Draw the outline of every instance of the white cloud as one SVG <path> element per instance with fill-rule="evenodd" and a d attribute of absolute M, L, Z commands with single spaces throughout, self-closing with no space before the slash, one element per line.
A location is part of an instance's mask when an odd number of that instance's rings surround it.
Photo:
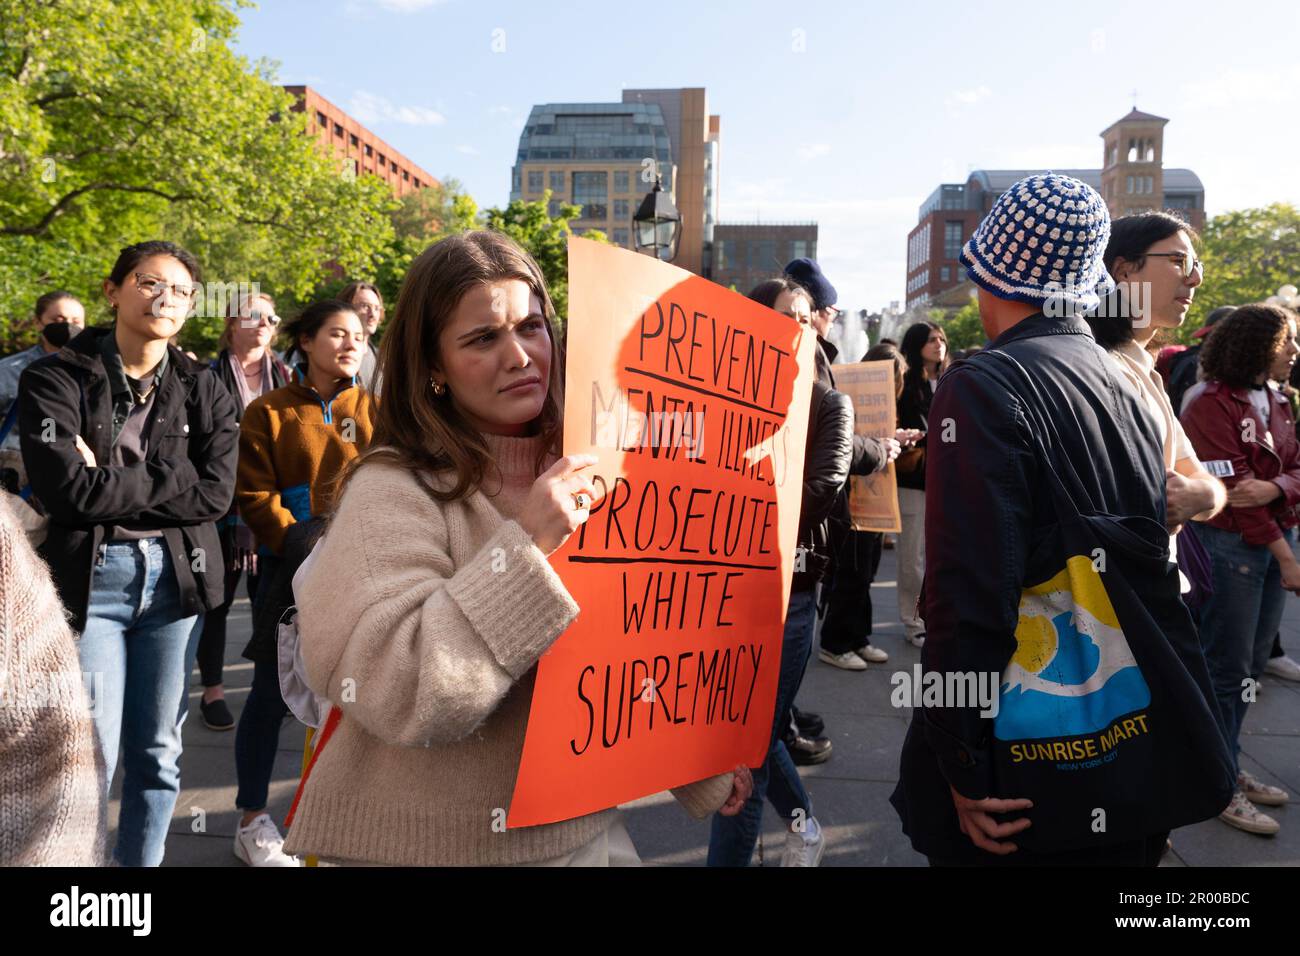
<path fill-rule="evenodd" d="M 469 156 L 479 156 L 479 151 L 474 147 L 467 144 L 460 144 L 455 147 L 456 152 Z"/>
<path fill-rule="evenodd" d="M 772 196 L 784 196 L 788 194 L 789 180 L 779 177 L 773 177 L 757 181 L 745 181 L 725 182 L 724 203 L 733 205 L 753 201 L 761 201 Z"/>
<path fill-rule="evenodd" d="M 811 160 L 829 154 L 832 150 L 832 146 L 827 143 L 814 143 L 799 147 L 797 153 L 800 159 L 807 160 Z"/>
<path fill-rule="evenodd" d="M 1183 87 L 1183 110 L 1197 110 L 1241 106 L 1256 110 L 1261 106 L 1286 104 L 1293 107 L 1295 103 L 1296 89 L 1300 84 L 1300 64 L 1289 64 L 1272 69 L 1246 70 L 1219 70 L 1215 75 L 1191 82 Z"/>
<path fill-rule="evenodd" d="M 1017 143 L 1007 149 L 995 149 L 982 154 L 982 158 L 972 165 L 971 169 L 1020 169 L 1035 170 L 1098 169 L 1102 166 L 1103 154 L 1102 142 L 1099 136 L 1094 144 L 1083 144 L 1076 142 L 1035 144 Z M 1024 137 L 1028 143 L 1033 140 L 1033 135 Z"/>
<path fill-rule="evenodd" d="M 449 0 L 347 0 L 344 6 L 344 12 L 351 16 L 363 16 L 367 15 L 376 9 L 399 14 L 407 14 L 416 13 L 426 9 L 446 3 Z"/>
<path fill-rule="evenodd" d="M 488 111 L 489 115 L 512 115 L 516 112 L 513 107 L 506 105 L 496 105 L 489 108 Z"/>
<path fill-rule="evenodd" d="M 361 122 L 368 124 L 387 122 L 409 125 L 442 125 L 445 121 L 445 117 L 437 111 L 422 106 L 397 106 L 384 97 L 364 91 L 357 91 L 350 100 L 349 112 Z"/>
<path fill-rule="evenodd" d="M 961 107 L 973 106 L 993 95 L 991 89 L 984 85 L 961 90 L 955 90 L 945 98 L 945 107 L 950 114 L 955 114 L 961 111 Z"/>

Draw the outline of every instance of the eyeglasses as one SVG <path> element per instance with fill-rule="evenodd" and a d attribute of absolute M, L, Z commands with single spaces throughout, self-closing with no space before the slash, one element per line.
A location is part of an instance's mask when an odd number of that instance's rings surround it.
<path fill-rule="evenodd" d="M 353 310 L 358 313 L 363 313 L 371 315 L 376 315 L 380 313 L 381 308 L 370 304 L 359 304 L 353 306 Z"/>
<path fill-rule="evenodd" d="M 1204 275 L 1203 262 L 1190 253 L 1184 252 L 1172 252 L 1168 253 L 1147 253 L 1147 256 L 1173 259 L 1179 266 L 1184 278 L 1188 278 L 1197 271 Z"/>
<path fill-rule="evenodd" d="M 139 273 L 134 273 L 137 289 L 147 297 L 151 299 L 157 298 L 162 295 L 165 290 L 170 289 L 174 296 L 186 302 L 194 300 L 199 287 L 193 284 L 181 283 L 168 283 L 160 277 Z"/>

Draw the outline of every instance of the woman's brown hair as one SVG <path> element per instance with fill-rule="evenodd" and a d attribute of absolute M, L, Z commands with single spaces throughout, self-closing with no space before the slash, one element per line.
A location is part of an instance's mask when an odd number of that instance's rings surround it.
<path fill-rule="evenodd" d="M 352 463 L 334 500 L 340 501 L 348 478 L 371 460 L 406 467 L 432 498 L 445 503 L 467 497 L 480 487 L 492 468 L 493 458 L 481 434 L 458 413 L 449 395 L 435 396 L 432 386 L 433 367 L 441 364 L 439 337 L 465 294 L 481 284 L 513 279 L 523 281 L 541 301 L 551 342 L 551 364 L 547 395 L 536 425 L 544 440 L 535 465 L 538 475 L 548 453 L 558 453 L 563 422 L 563 352 L 555 325 L 555 312 L 540 269 L 531 256 L 507 236 L 489 231 L 475 231 L 445 238 L 429 247 L 413 262 L 405 278 L 380 349 L 378 369 L 383 381 L 383 393 L 378 405 L 371 449 Z M 421 473 L 426 471 L 455 473 L 450 487 L 433 487 Z"/>
<path fill-rule="evenodd" d="M 1265 304 L 1253 304 L 1239 307 L 1214 325 L 1200 353 L 1200 364 L 1205 379 L 1218 381 L 1232 388 L 1247 388 L 1253 386 L 1260 375 L 1269 372 L 1274 357 L 1285 341 L 1288 323 L 1296 317 L 1283 308 Z"/>
<path fill-rule="evenodd" d="M 385 306 L 383 296 L 375 285 L 367 281 L 357 280 L 349 283 L 337 294 L 336 298 L 351 306 L 355 306 L 354 299 L 358 292 L 369 291 L 374 294 L 380 303 L 381 318 L 383 318 Z"/>
<path fill-rule="evenodd" d="M 879 343 L 868 350 L 863 357 L 862 361 L 891 360 L 894 364 L 895 388 L 895 399 L 896 403 L 901 399 L 904 388 L 905 378 L 908 368 L 907 363 L 897 346 L 892 343 Z"/>

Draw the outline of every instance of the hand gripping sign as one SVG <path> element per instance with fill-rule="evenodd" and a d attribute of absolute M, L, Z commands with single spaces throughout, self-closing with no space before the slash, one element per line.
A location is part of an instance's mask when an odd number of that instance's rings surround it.
<path fill-rule="evenodd" d="M 604 493 L 585 524 L 549 559 L 582 611 L 539 662 L 524 747 L 507 825 L 521 827 L 569 819 L 764 759 L 770 738 L 786 610 L 794 567 L 816 337 L 810 329 L 700 277 L 646 256 L 582 239 L 570 238 L 564 453 L 598 455 L 595 481 Z"/>

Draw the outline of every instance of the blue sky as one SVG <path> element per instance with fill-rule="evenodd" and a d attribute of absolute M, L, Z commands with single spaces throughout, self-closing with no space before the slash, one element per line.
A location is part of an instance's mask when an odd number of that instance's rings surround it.
<path fill-rule="evenodd" d="M 1300 4 L 1289 2 L 968 3 L 727 0 L 523 3 L 476 0 L 266 0 L 243 14 L 240 53 L 277 60 L 282 83 L 309 83 L 436 176 L 458 178 L 482 206 L 504 204 L 519 133 L 534 102 L 617 101 L 624 87 L 706 86 L 711 112 L 722 115 L 721 216 L 724 221 L 814 219 L 820 222 L 819 256 L 845 307 L 877 307 L 904 298 L 906 237 L 920 203 L 938 183 L 964 180 L 969 168 L 1100 166 L 1102 130 L 1133 106 L 1166 117 L 1165 165 L 1194 168 L 1205 183 L 1209 213 L 1278 201 L 1300 203 Z"/>

